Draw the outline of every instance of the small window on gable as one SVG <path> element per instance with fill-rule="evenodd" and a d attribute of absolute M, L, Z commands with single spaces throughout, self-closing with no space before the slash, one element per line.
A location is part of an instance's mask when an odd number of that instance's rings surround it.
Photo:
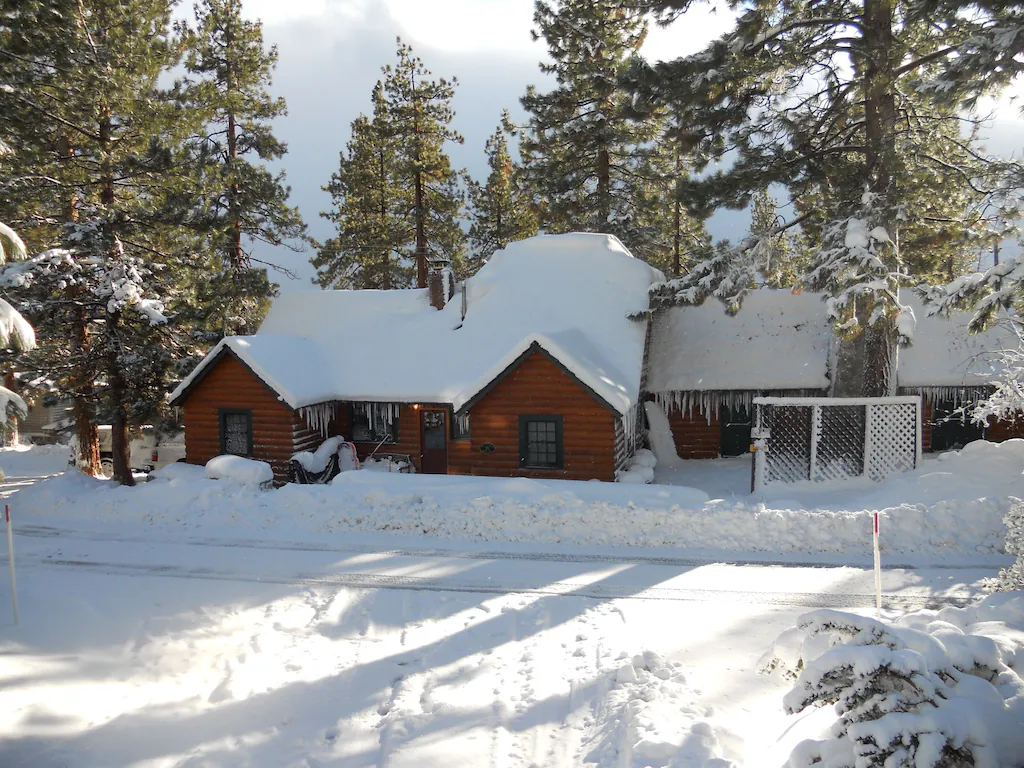
<path fill-rule="evenodd" d="M 470 421 L 470 414 L 467 412 L 453 414 L 452 423 L 452 440 L 467 440 L 471 439 Z"/>
<path fill-rule="evenodd" d="M 563 468 L 563 442 L 562 417 L 558 415 L 520 415 L 519 420 L 520 466 L 527 468 Z"/>
<path fill-rule="evenodd" d="M 352 403 L 351 436 L 351 442 L 396 443 L 399 438 L 399 416 L 400 406 L 396 403 L 388 403 L 368 402 L 368 403 Z"/>
<path fill-rule="evenodd" d="M 251 456 L 253 452 L 252 410 L 234 410 L 222 409 L 219 414 L 220 454 L 230 454 L 242 456 Z"/>

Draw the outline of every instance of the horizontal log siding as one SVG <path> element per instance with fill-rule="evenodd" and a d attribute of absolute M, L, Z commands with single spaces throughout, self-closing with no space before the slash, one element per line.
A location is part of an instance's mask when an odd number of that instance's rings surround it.
<path fill-rule="evenodd" d="M 294 450 L 296 418 L 290 409 L 261 381 L 234 358 L 229 355 L 222 358 L 210 372 L 195 386 L 184 404 L 186 447 L 186 459 L 188 463 L 203 465 L 220 453 L 219 408 L 248 409 L 252 411 L 253 435 L 253 458 L 269 462 L 274 470 L 275 483 L 284 483 L 290 479 L 289 463 Z"/>
<path fill-rule="evenodd" d="M 718 415 L 713 413 L 710 421 L 695 408 L 685 413 L 680 409 L 672 408 L 668 414 L 669 422 L 678 456 L 684 459 L 701 459 L 716 458 L 721 455 L 721 429 Z"/>
<path fill-rule="evenodd" d="M 510 477 L 514 476 L 584 480 L 614 480 L 615 460 L 615 420 L 613 413 L 541 353 L 533 353 L 507 375 L 471 409 L 471 442 L 449 442 L 449 473 Z M 519 414 L 561 415 L 563 419 L 563 448 L 564 468 L 555 470 L 521 469 L 519 465 Z M 480 445 L 491 442 L 496 450 L 489 454 L 481 453 Z"/>

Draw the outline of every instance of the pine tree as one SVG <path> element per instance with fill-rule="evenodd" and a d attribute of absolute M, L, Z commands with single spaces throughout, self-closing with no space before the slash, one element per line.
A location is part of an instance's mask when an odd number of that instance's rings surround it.
<path fill-rule="evenodd" d="M 727 168 L 686 182 L 680 196 L 693 209 L 746 206 L 753 192 L 775 182 L 786 187 L 801 215 L 792 221 L 818 229 L 815 259 L 804 283 L 832 294 L 833 320 L 845 332 L 866 334 L 862 395 L 892 394 L 900 288 L 908 270 L 906 222 L 920 222 L 936 231 L 960 217 L 971 218 L 1001 186 L 989 173 L 976 174 L 980 151 L 961 132 L 960 114 L 951 107 L 971 108 L 978 95 L 1005 84 L 1020 68 L 1019 21 L 1013 8 L 937 2 L 898 7 L 889 0 L 867 0 L 851 5 L 829 1 L 812 5 L 749 4 L 734 30 L 693 56 L 651 67 L 635 67 L 628 78 L 635 92 L 679 106 L 688 113 L 692 143 L 705 165 L 734 156 Z M 652 0 L 650 7 L 670 15 L 691 5 L 688 0 Z M 925 236 L 917 256 L 919 273 L 939 271 L 926 257 Z M 950 246 L 955 258 L 969 248 L 970 234 Z M 747 241 L 735 253 L 743 270 L 752 244 Z M 954 202 L 940 215 L 940 195 Z M 685 279 L 675 287 L 681 296 L 690 293 Z"/>
<path fill-rule="evenodd" d="M 58 244 L 65 224 L 76 221 L 84 182 L 79 168 L 78 147 L 84 143 L 82 126 L 78 125 L 73 102 L 64 89 L 64 83 L 78 74 L 76 57 L 78 50 L 72 26 L 85 11 L 75 0 L 0 0 L 0 14 L 5 20 L 0 49 L 0 79 L 8 86 L 0 94 L 13 151 L 2 159 L 6 172 L 0 175 L 3 191 L 0 197 L 5 216 L 14 221 L 38 251 Z M 84 368 L 64 379 L 54 375 L 36 376 L 37 381 L 50 383 L 52 393 L 72 395 L 79 467 L 90 475 L 100 474 L 100 454 L 95 419 L 94 374 Z M 50 316 L 39 318 L 42 339 L 48 340 L 31 358 L 44 368 L 50 362 L 66 371 L 68 360 L 81 360 L 88 357 L 91 341 L 87 319 L 82 315 L 62 315 L 62 324 L 56 328 L 63 343 L 55 351 L 49 341 L 50 329 L 45 322 Z M 74 289 L 68 289 L 63 299 L 68 305 L 75 302 Z M 19 367 L 31 371 L 32 364 Z"/>
<path fill-rule="evenodd" d="M 659 246 L 654 242 L 659 228 L 650 226 L 652 204 L 663 204 L 655 190 L 662 175 L 651 166 L 658 129 L 656 120 L 632 120 L 627 97 L 618 80 L 645 39 L 647 28 L 642 10 L 618 0 L 560 0 L 555 4 L 537 0 L 533 39 L 544 38 L 554 64 L 540 64 L 541 71 L 556 76 L 557 84 L 553 91 L 541 94 L 531 85 L 521 102 L 531 117 L 522 143 L 528 180 L 539 201 L 541 229 L 554 233 L 577 230 L 618 234 L 640 258 L 651 259 Z"/>
<path fill-rule="evenodd" d="M 779 202 L 765 188 L 756 192 L 751 202 L 751 212 L 750 235 L 758 240 L 759 253 L 754 258 L 762 264 L 763 285 L 773 288 L 791 288 L 797 286 L 802 276 L 806 273 L 807 259 L 799 244 L 785 231 L 780 231 L 782 220 L 778 213 Z"/>
<path fill-rule="evenodd" d="M 388 289 L 410 287 L 413 275 L 409 260 L 414 229 L 408 213 L 412 208 L 413 199 L 411 187 L 400 182 L 398 175 L 398 145 L 394 139 L 382 83 L 378 83 L 373 92 L 373 117 L 360 116 L 351 124 L 352 137 L 341 157 L 339 169 L 325 188 L 332 196 L 333 208 L 321 215 L 336 224 L 338 235 L 323 244 L 311 261 L 317 269 L 316 281 L 323 287 Z"/>
<path fill-rule="evenodd" d="M 469 182 L 469 195 L 471 202 L 469 235 L 474 261 L 478 265 L 512 242 L 534 236 L 538 230 L 537 219 L 532 209 L 529 194 L 523 182 L 521 168 L 514 163 L 508 148 L 508 137 L 516 137 L 518 130 L 505 110 L 497 131 L 487 140 L 486 151 L 490 172 L 485 184 Z"/>
<path fill-rule="evenodd" d="M 647 230 L 637 238 L 639 242 L 649 242 L 646 260 L 672 277 L 679 277 L 697 260 L 705 257 L 709 251 L 710 242 L 704 214 L 694 214 L 687 210 L 676 193 L 679 182 L 688 178 L 692 171 L 692 151 L 687 142 L 685 119 L 679 110 L 671 110 L 662 116 L 657 109 L 647 119 L 637 115 L 636 119 L 652 120 L 657 126 L 660 135 L 651 147 L 637 150 L 648 155 L 649 160 L 645 165 L 650 175 L 649 184 L 637 184 L 636 189 L 643 194 L 637 207 L 641 212 L 640 220 Z"/>
<path fill-rule="evenodd" d="M 302 250 L 306 229 L 296 208 L 288 206 L 283 172 L 273 176 L 261 162 L 281 159 L 287 147 L 272 134 L 270 121 L 287 113 L 284 99 L 270 97 L 268 90 L 277 59 L 276 47 L 265 50 L 260 23 L 243 20 L 240 0 L 203 0 L 195 6 L 195 29 L 181 23 L 178 28 L 187 49 L 185 60 L 186 77 L 180 85 L 181 95 L 188 108 L 204 115 L 205 124 L 194 146 L 199 183 L 192 225 L 209 244 L 208 249 L 214 258 L 201 277 L 202 307 L 213 319 L 215 336 L 248 330 L 258 324 L 276 291 L 267 277 L 264 265 L 254 266 L 248 245 L 259 243 Z"/>
<path fill-rule="evenodd" d="M 464 201 L 459 175 L 453 169 L 444 148 L 447 142 L 463 143 L 462 137 L 449 126 L 455 115 L 451 105 L 457 80 L 433 79 L 421 60 L 413 55 L 411 47 L 398 40 L 397 65 L 384 67 L 384 95 L 388 113 L 388 124 L 397 148 L 396 177 L 399 183 L 407 183 L 412 190 L 411 215 L 415 243 L 416 287 L 426 287 L 428 262 L 434 261 L 458 265 L 465 247 L 465 235 L 459 223 Z"/>
<path fill-rule="evenodd" d="M 19 352 L 29 352 L 36 348 L 35 330 L 16 309 L 6 299 L 0 298 L 0 348 L 9 348 Z M 5 386 L 0 386 L 0 427 L 7 435 L 13 423 L 16 427 L 17 420 L 27 417 L 27 407 L 23 399 L 17 393 Z M 4 223 L 0 222 L 0 265 L 27 258 L 27 250 L 24 243 L 16 232 Z M 7 145 L 0 141 L 0 155 L 9 153 Z"/>
<path fill-rule="evenodd" d="M 26 88 L 6 93 L 4 100 L 36 121 L 40 128 L 18 135 L 46 163 L 26 170 L 29 178 L 48 166 L 61 165 L 64 172 L 53 177 L 65 210 L 50 209 L 50 221 L 66 251 L 92 278 L 72 283 L 56 279 L 50 298 L 39 306 L 41 321 L 57 323 L 59 306 L 77 307 L 82 311 L 64 327 L 53 326 L 53 338 L 65 337 L 70 326 L 72 339 L 66 348 L 53 347 L 54 354 L 66 354 L 70 364 L 62 386 L 99 410 L 98 418 L 110 418 L 115 478 L 126 485 L 133 482 L 128 461 L 128 429 L 161 409 L 174 359 L 181 350 L 161 310 L 160 298 L 173 305 L 175 284 L 183 269 L 193 268 L 194 243 L 182 227 L 190 212 L 180 206 L 187 180 L 180 148 L 185 138 L 199 133 L 195 114 L 179 110 L 159 87 L 158 78 L 178 63 L 180 48 L 170 34 L 170 9 L 164 0 L 81 0 L 56 13 L 44 4 L 32 4 L 33 13 L 14 13 L 9 38 L 23 49 L 19 60 L 30 64 Z M 159 341 L 154 336 L 154 322 L 162 327 Z"/>

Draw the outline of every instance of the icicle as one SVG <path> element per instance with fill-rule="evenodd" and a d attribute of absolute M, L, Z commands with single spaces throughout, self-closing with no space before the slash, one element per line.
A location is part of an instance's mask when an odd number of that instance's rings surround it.
<path fill-rule="evenodd" d="M 333 402 L 327 402 L 299 408 L 299 412 L 306 422 L 310 429 L 319 433 L 326 438 L 328 434 L 329 423 L 334 419 L 335 411 L 335 407 Z"/>

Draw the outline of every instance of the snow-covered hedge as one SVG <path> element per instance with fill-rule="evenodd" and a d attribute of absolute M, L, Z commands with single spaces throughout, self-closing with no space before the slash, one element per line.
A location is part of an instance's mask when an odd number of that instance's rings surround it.
<path fill-rule="evenodd" d="M 1017 558 L 1015 563 L 1000 573 L 999 582 L 999 588 L 1003 590 L 1024 590 L 1024 503 L 1019 502 L 1012 506 L 1009 512 L 1004 519 L 1007 528 L 1006 543 L 1006 550 L 1008 554 L 1015 554 Z"/>
<path fill-rule="evenodd" d="M 221 455 L 209 460 L 205 466 L 206 477 L 215 480 L 224 479 L 231 480 L 243 484 L 255 484 L 262 485 L 272 483 L 274 476 L 271 466 L 265 462 L 234 455 Z"/>
<path fill-rule="evenodd" d="M 994 595 L 971 608 L 919 611 L 892 624 L 838 611 L 820 610 L 801 615 L 796 626 L 781 634 L 759 665 L 759 671 L 796 677 L 795 685 L 783 700 L 787 713 L 796 714 L 810 707 L 833 705 L 838 718 L 824 738 L 801 741 L 786 764 L 792 768 L 816 765 L 844 768 L 884 765 L 891 768 L 922 768 L 964 766 L 1016 766 L 1024 752 L 1024 687 L 1019 660 L 1024 654 L 1024 592 Z"/>

